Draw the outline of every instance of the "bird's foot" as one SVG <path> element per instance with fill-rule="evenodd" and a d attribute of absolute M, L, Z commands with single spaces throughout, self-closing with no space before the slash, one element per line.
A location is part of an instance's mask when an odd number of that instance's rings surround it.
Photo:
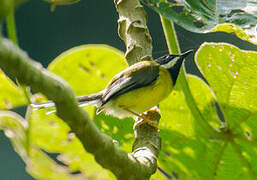
<path fill-rule="evenodd" d="M 135 129 L 144 124 L 147 124 L 157 130 L 159 130 L 158 127 L 158 123 L 155 121 L 149 119 L 146 115 L 142 114 L 138 116 L 139 118 L 140 119 L 136 121 L 133 127 L 133 129 Z"/>
<path fill-rule="evenodd" d="M 139 114 L 129 109 L 125 108 L 124 109 L 137 117 L 138 119 L 135 123 L 133 127 L 134 130 L 140 126 L 144 124 L 147 124 L 152 127 L 156 130 L 158 131 L 159 130 L 158 125 L 158 124 L 160 117 L 160 113 L 158 108 L 155 107 L 142 114 Z"/>

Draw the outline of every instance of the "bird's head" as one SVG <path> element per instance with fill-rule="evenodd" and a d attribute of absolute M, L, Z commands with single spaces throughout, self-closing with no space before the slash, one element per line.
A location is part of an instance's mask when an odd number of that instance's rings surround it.
<path fill-rule="evenodd" d="M 185 52 L 180 54 L 171 54 L 163 56 L 154 60 L 154 61 L 158 63 L 163 67 L 167 69 L 170 72 L 174 85 L 176 81 L 179 73 L 179 71 L 185 57 L 189 55 L 194 50 L 189 50 Z"/>

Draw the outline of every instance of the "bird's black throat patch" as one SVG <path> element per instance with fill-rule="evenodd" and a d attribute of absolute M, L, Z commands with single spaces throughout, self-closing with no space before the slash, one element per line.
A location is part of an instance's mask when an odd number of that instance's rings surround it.
<path fill-rule="evenodd" d="M 175 85 L 177 78 L 179 74 L 179 72 L 183 62 L 183 58 L 181 56 L 181 58 L 177 60 L 176 64 L 172 67 L 168 69 L 169 72 L 171 76 L 173 83 L 173 85 Z"/>

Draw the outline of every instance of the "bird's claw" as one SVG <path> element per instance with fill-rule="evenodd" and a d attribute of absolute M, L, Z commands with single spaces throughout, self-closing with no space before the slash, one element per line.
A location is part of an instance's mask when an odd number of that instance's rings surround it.
<path fill-rule="evenodd" d="M 135 122 L 133 129 L 135 129 L 144 124 L 147 124 L 152 127 L 156 130 L 159 130 L 158 125 L 159 124 L 155 121 L 153 121 L 148 118 L 143 114 L 141 114 L 139 118 L 141 118 Z"/>

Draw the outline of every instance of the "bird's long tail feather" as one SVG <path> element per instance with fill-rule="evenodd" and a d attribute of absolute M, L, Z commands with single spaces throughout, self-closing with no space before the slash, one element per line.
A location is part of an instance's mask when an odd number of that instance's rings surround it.
<path fill-rule="evenodd" d="M 96 107 L 102 106 L 101 105 L 101 98 L 102 94 L 100 91 L 100 93 L 76 97 L 77 101 L 78 99 L 79 107 L 83 107 L 88 105 L 92 105 Z M 46 101 L 48 102 L 41 103 L 37 103 L 31 104 L 32 107 L 36 109 L 45 109 L 55 107 L 55 103 L 52 101 Z M 52 111 L 47 112 L 47 114 L 52 114 L 50 113 L 56 112 L 56 110 L 52 110 Z"/>

